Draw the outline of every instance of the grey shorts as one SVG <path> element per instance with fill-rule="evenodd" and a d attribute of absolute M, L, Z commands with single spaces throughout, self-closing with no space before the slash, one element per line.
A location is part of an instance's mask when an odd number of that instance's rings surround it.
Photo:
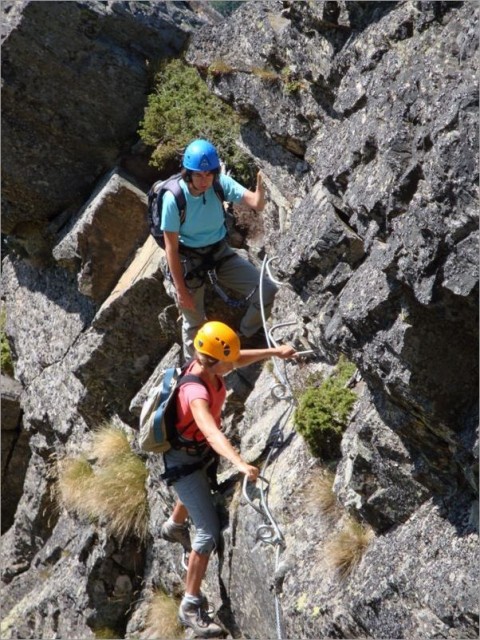
<path fill-rule="evenodd" d="M 179 500 L 184 504 L 195 527 L 195 536 L 191 546 L 199 554 L 208 554 L 218 546 L 220 533 L 220 523 L 214 503 L 207 472 L 204 467 L 172 483 Z M 165 468 L 171 469 L 172 467 L 193 464 L 203 459 L 198 456 L 192 456 L 181 450 L 170 450 L 164 454 Z"/>

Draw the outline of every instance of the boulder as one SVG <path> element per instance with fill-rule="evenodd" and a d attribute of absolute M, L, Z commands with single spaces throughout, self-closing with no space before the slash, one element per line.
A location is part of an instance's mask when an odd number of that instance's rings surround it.
<path fill-rule="evenodd" d="M 126 145 L 133 142 L 149 91 L 150 67 L 160 58 L 177 54 L 184 45 L 190 31 L 207 19 L 191 11 L 184 3 L 168 2 L 146 4 L 142 2 L 118 3 L 67 2 L 58 5 L 44 1 L 2 4 L 3 13 L 7 15 L 2 50 L 2 137 L 3 231 L 28 255 L 46 260 L 53 241 L 46 228 L 48 223 L 68 209 L 67 218 L 80 207 L 91 192 L 96 181 L 114 166 Z"/>

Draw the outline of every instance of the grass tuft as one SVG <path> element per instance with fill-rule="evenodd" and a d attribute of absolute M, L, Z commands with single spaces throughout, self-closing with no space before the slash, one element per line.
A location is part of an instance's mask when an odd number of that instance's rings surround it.
<path fill-rule="evenodd" d="M 78 516 L 101 521 L 109 533 L 122 541 L 127 535 L 136 535 L 141 541 L 145 540 L 148 530 L 149 511 L 146 484 L 148 470 L 143 460 L 131 450 L 127 435 L 122 429 L 109 425 L 100 428 L 93 436 L 93 447 L 89 450 L 96 462 L 93 467 L 84 455 L 74 457 L 68 456 L 56 462 L 56 482 L 53 494 L 58 505 L 76 513 Z"/>
<path fill-rule="evenodd" d="M 113 459 L 107 464 L 100 466 L 95 473 L 91 486 L 91 490 L 85 497 L 87 511 L 102 520 L 110 533 L 122 540 L 128 535 L 135 535 L 142 540 L 146 538 L 148 522 L 148 503 L 145 485 L 148 474 L 145 464 L 133 451 Z"/>
<path fill-rule="evenodd" d="M 352 518 L 348 518 L 345 523 L 342 529 L 335 534 L 325 545 L 325 555 L 327 563 L 338 572 L 341 579 L 347 578 L 358 565 L 366 549 L 373 538 L 373 529 L 362 524 Z"/>
<path fill-rule="evenodd" d="M 65 457 L 57 462 L 57 486 L 56 497 L 58 502 L 69 511 L 75 511 L 85 514 L 85 497 L 91 490 L 94 473 L 92 467 L 85 457 Z"/>
<path fill-rule="evenodd" d="M 147 628 L 146 637 L 154 637 L 159 640 L 172 640 L 184 637 L 184 629 L 179 623 L 177 618 L 178 604 L 176 600 L 170 597 L 160 590 L 154 593 L 148 608 L 146 620 Z"/>
<path fill-rule="evenodd" d="M 129 453 L 131 449 L 129 441 L 126 432 L 119 427 L 106 423 L 93 433 L 93 441 L 91 451 L 91 456 L 96 459 L 101 464 L 109 463 L 115 457 Z"/>
<path fill-rule="evenodd" d="M 330 522 L 335 522 L 339 520 L 342 514 L 342 510 L 338 504 L 336 495 L 333 490 L 335 475 L 331 470 L 324 469 L 318 477 L 317 476 L 309 487 L 309 502 L 317 507 L 323 516 Z"/>

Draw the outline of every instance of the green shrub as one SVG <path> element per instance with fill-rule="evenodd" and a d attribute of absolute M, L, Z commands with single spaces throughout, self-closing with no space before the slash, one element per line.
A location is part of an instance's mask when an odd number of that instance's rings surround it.
<path fill-rule="evenodd" d="M 341 358 L 338 363 L 334 374 L 328 378 L 318 387 L 309 387 L 299 398 L 299 403 L 294 415 L 294 422 L 297 430 L 304 438 L 312 454 L 325 460 L 337 459 L 340 455 L 340 444 L 343 433 L 348 423 L 348 418 L 356 398 L 356 394 L 344 386 L 355 371 L 354 365 Z"/>
<path fill-rule="evenodd" d="M 210 140 L 216 147 L 222 160 L 240 182 L 253 187 L 255 175 L 255 168 L 251 166 L 250 160 L 239 148 L 236 143 L 239 136 L 241 120 L 231 107 L 213 95 L 196 70 L 179 59 L 173 59 L 162 62 L 155 76 L 155 91 L 149 96 L 143 119 L 140 124 L 139 135 L 146 144 L 156 147 L 149 162 L 163 172 L 173 164 L 179 165 L 181 154 L 190 140 L 201 137 Z"/>
<path fill-rule="evenodd" d="M 289 67 L 285 67 L 280 74 L 283 85 L 283 89 L 285 94 L 290 95 L 298 92 L 305 89 L 305 83 L 296 76 L 296 75 Z"/>
<path fill-rule="evenodd" d="M 243 4 L 246 0 L 210 0 L 210 4 L 220 13 L 225 16 L 227 16 L 231 14 Z"/>
<path fill-rule="evenodd" d="M 10 376 L 14 376 L 14 371 L 10 347 L 7 338 L 5 330 L 6 316 L 5 309 L 2 309 L 0 313 L 0 352 L 1 362 L 0 360 L 2 374 L 3 373 Z"/>

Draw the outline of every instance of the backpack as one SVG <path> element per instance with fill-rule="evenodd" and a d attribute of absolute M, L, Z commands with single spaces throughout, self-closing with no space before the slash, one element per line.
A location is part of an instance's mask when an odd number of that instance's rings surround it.
<path fill-rule="evenodd" d="M 191 374 L 184 375 L 184 372 L 189 363 L 180 368 L 176 367 L 167 368 L 164 373 L 163 378 L 159 383 L 151 389 L 143 406 L 140 417 L 139 446 L 144 451 L 158 453 L 163 453 L 172 448 L 178 448 L 182 446 L 194 447 L 200 443 L 182 438 L 182 434 L 176 429 L 176 398 L 179 388 L 187 382 L 198 382 L 208 389 L 206 383 L 198 376 Z M 193 423 L 189 423 L 183 430 L 184 431 Z"/>
<path fill-rule="evenodd" d="M 165 180 L 161 180 L 154 183 L 147 194 L 148 202 L 148 223 L 150 232 L 157 242 L 163 249 L 165 248 L 164 235 L 161 229 L 162 201 L 164 193 L 169 190 L 174 196 L 180 215 L 180 224 L 184 224 L 186 217 L 186 199 L 180 184 L 181 174 L 178 173 Z M 223 206 L 225 198 L 224 191 L 218 179 L 214 179 L 213 185 L 215 192 Z"/>

